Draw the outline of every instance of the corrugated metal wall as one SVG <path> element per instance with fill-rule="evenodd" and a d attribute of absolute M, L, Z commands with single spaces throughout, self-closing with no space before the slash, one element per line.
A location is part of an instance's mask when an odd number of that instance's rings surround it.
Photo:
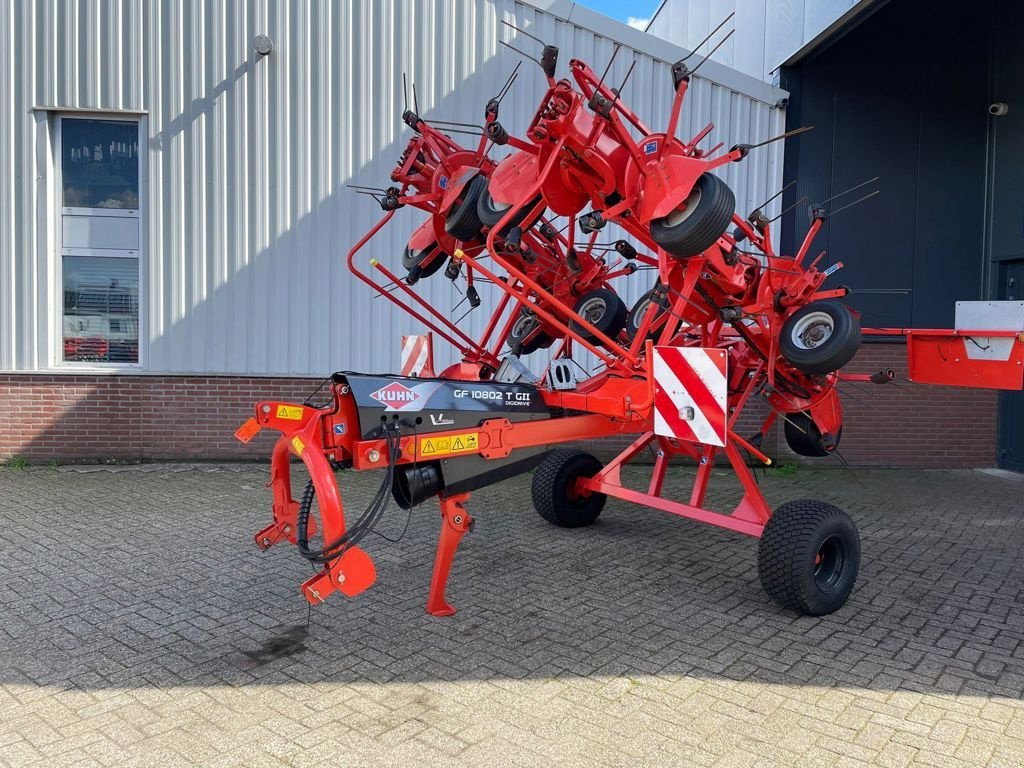
<path fill-rule="evenodd" d="M 651 26 L 649 32 L 684 47 L 696 46 L 731 13 L 735 12 L 735 18 L 702 50 L 706 52 L 730 29 L 735 28 L 735 33 L 714 55 L 715 61 L 767 82 L 772 82 L 772 71 L 790 56 L 856 5 L 875 0 L 668 0 Z"/>
<path fill-rule="evenodd" d="M 500 19 L 509 19 L 561 47 L 563 75 L 572 55 L 602 66 L 612 52 L 613 40 L 523 2 L 450 0 L 408 2 L 272 0 L 164 0 L 141 3 L 130 0 L 27 0 L 0 7 L 0 370 L 49 370 L 58 359 L 59 293 L 53 253 L 52 114 L 34 107 L 143 111 L 148 144 L 142 338 L 145 371 L 318 375 L 338 369 L 395 370 L 399 335 L 417 330 L 413 322 L 351 278 L 345 266 L 346 250 L 381 215 L 374 202 L 345 188 L 346 182 L 383 185 L 409 133 L 400 121 L 402 71 L 416 81 L 423 116 L 474 121 L 519 58 L 499 45 Z M 681 132 L 692 134 L 710 120 L 727 146 L 781 132 L 785 115 L 769 105 L 780 92 L 763 89 L 761 101 L 710 81 L 694 79 Z M 638 64 L 623 97 L 654 126 L 665 124 L 672 91 L 666 62 L 638 51 Z M 773 145 L 724 170 L 744 212 L 778 188 L 782 168 L 781 145 Z M 541 71 L 528 65 L 503 107 L 503 123 L 521 135 L 544 90 Z M 417 217 L 407 209 L 362 252 L 363 264 L 372 256 L 395 265 Z M 440 274 L 420 285 L 437 307 L 450 308 L 460 296 Z M 274 39 L 274 52 L 262 60 L 252 50 L 252 38 L 261 32 Z M 623 294 L 629 304 L 650 286 L 637 274 Z M 609 79 L 622 78 L 633 54 L 620 53 Z M 607 20 L 607 29 L 637 40 L 637 32 Z M 487 319 L 480 309 L 465 321 L 476 332 Z"/>

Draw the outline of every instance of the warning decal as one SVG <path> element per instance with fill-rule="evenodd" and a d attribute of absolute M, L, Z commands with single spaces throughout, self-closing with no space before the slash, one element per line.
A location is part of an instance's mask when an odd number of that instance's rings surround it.
<path fill-rule="evenodd" d="M 477 451 L 479 444 L 479 432 L 474 432 L 434 437 L 424 437 L 419 440 L 418 454 L 425 458 L 434 456 Z"/>
<path fill-rule="evenodd" d="M 299 406 L 279 405 L 276 412 L 276 416 L 279 418 L 289 420 L 301 420 L 303 416 L 303 408 Z"/>

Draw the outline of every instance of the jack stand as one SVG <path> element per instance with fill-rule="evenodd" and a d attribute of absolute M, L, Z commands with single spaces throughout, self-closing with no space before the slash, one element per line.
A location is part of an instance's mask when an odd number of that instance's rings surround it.
<path fill-rule="evenodd" d="M 426 609 L 429 614 L 436 616 L 451 616 L 457 611 L 445 599 L 445 591 L 454 555 L 461 539 L 473 527 L 473 520 L 466 511 L 464 506 L 470 495 L 469 492 L 440 498 L 441 518 L 441 529 Z"/>

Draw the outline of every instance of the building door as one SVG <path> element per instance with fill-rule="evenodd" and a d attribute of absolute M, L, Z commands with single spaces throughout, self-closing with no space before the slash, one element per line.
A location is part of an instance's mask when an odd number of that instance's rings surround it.
<path fill-rule="evenodd" d="M 1024 48 L 1018 43 L 1024 31 L 1024 5 L 1014 0 L 1000 2 L 993 55 L 993 82 L 990 112 L 1003 110 L 994 108 L 996 104 L 1006 104 L 1004 114 L 990 116 L 991 126 L 990 252 L 995 295 L 1001 299 L 1024 300 L 1024 150 L 1024 78 L 1019 77 L 1024 67 Z M 1002 393 L 1000 400 L 999 437 L 999 466 L 1017 471 L 1024 471 L 1024 393 Z"/>

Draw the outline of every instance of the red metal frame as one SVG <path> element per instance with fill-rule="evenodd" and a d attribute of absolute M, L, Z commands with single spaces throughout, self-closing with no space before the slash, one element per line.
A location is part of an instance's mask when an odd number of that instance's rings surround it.
<path fill-rule="evenodd" d="M 475 453 L 486 459 L 504 458 L 517 450 L 617 435 L 635 435 L 631 445 L 593 477 L 579 479 L 574 493 L 600 493 L 752 536 L 760 536 L 772 513 L 747 463 L 748 457 L 769 466 L 772 459 L 734 431 L 740 415 L 756 395 L 770 406 L 759 433 L 787 414 L 806 411 L 824 434 L 839 434 L 843 415 L 836 385 L 840 379 L 886 381 L 892 372 L 864 376 L 851 374 L 807 375 L 780 355 L 780 331 L 791 314 L 812 301 L 845 296 L 845 289 L 824 290 L 825 273 L 805 261 L 825 214 L 819 210 L 795 256 L 777 255 L 766 218 L 733 216 L 734 234 L 725 233 L 703 253 L 681 260 L 660 249 L 648 229 L 651 222 L 682 206 L 701 175 L 744 157 L 750 148 L 741 145 L 721 154 L 697 147 L 713 128 L 710 124 L 686 142 L 675 135 L 689 80 L 685 75 L 678 79 L 667 130 L 653 133 L 585 63 L 574 59 L 569 65 L 574 82 L 548 77 L 549 87 L 523 139 L 507 137 L 513 153 L 499 163 L 489 160 L 490 138 L 502 134 L 493 100 L 486 111 L 486 123 L 475 151 L 464 149 L 437 127 L 407 111 L 404 120 L 415 132 L 394 170 L 383 217 L 348 253 L 348 267 L 358 278 L 458 350 L 462 360 L 441 375 L 457 380 L 487 380 L 497 369 L 520 307 L 530 308 L 545 332 L 560 340 L 553 359 L 570 358 L 574 350 L 587 349 L 603 367 L 567 392 L 538 383 L 537 393 L 550 408 L 573 414 L 541 421 L 483 420 Z M 262 548 L 284 540 L 295 543 L 298 505 L 291 491 L 290 459 L 304 462 L 316 490 L 325 541 L 345 532 L 344 512 L 332 465 L 344 463 L 359 471 L 419 461 L 415 436 L 403 435 L 393 457 L 386 439 L 362 439 L 354 428 L 335 433 L 336 424 L 357 425 L 355 400 L 344 383 L 333 383 L 331 405 L 322 409 L 274 401 L 257 403 L 255 415 L 237 434 L 245 442 L 263 427 L 281 432 L 272 456 L 273 523 L 255 536 Z M 437 244 L 436 258 L 449 258 L 462 280 L 486 279 L 504 293 L 479 339 L 473 338 L 386 265 L 374 258 L 369 264 L 386 282 L 358 269 L 356 256 L 405 204 L 423 210 L 429 217 L 413 234 L 409 246 L 420 251 Z M 651 365 L 654 344 L 724 349 L 728 361 L 727 438 L 721 448 L 653 433 L 656 388 Z M 631 254 L 632 261 L 656 269 L 663 306 L 651 301 L 634 335 L 607 335 L 573 310 L 577 297 L 635 271 L 607 258 L 596 242 L 600 221 L 585 242 L 576 243 L 577 217 L 588 204 L 604 223 L 616 223 L 647 250 Z M 952 356 L 959 365 L 965 337 L 1015 335 L 1008 332 L 880 329 L 871 333 L 908 336 L 913 377 L 950 381 L 969 369 L 995 386 L 1021 387 L 1024 334 L 1017 334 L 1010 373 L 1004 365 L 999 375 L 972 363 L 953 371 L 941 344 L 958 345 Z M 465 508 L 470 495 L 440 496 L 441 530 L 426 610 L 435 615 L 451 615 L 444 588 L 457 546 L 473 522 Z M 318 603 L 335 590 L 351 596 L 369 588 L 376 576 L 371 559 L 361 548 L 350 547 L 302 585 L 306 599 Z M 509 208 L 497 224 L 464 243 L 445 232 L 446 219 L 475 176 L 487 177 L 489 195 Z M 712 511 L 704 504 L 713 469 L 722 454 L 739 479 L 744 496 L 733 510 Z M 698 466 L 688 501 L 664 498 L 662 490 L 668 467 L 676 456 L 692 459 Z M 654 445 L 658 452 L 645 491 L 626 488 L 620 469 Z M 553 227 L 553 216 L 569 220 L 566 233 Z"/>

